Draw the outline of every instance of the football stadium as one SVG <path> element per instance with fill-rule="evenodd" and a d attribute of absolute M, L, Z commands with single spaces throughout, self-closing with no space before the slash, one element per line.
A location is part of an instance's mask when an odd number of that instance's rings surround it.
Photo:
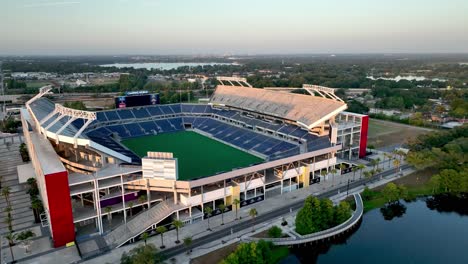
<path fill-rule="evenodd" d="M 29 101 L 21 112 L 24 135 L 31 158 L 30 172 L 37 180 L 44 206 L 43 225 L 48 227 L 56 247 L 98 234 L 108 248 L 117 247 L 134 241 L 144 232 L 151 232 L 161 225 L 169 226 L 174 218 L 188 224 L 206 219 L 205 207 L 214 209 L 212 216 L 222 212 L 218 209 L 220 204 L 226 205 L 226 210 L 233 210 L 317 183 L 324 179 L 326 173 L 338 165 L 338 158 L 349 161 L 365 156 L 368 116 L 345 112 L 347 106 L 330 88 L 312 85 L 303 85 L 304 94 L 291 93 L 288 88 L 252 88 L 244 78 L 218 77 L 219 84 L 207 104 L 182 103 L 165 105 L 153 104 L 94 112 L 71 109 L 52 102 L 45 96 L 51 92 L 51 87 L 43 87 L 38 94 Z M 239 205 L 234 207 L 234 201 L 239 201 Z"/>

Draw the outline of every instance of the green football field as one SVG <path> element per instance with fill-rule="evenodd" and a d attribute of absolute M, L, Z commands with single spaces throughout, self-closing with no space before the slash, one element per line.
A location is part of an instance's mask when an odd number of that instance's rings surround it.
<path fill-rule="evenodd" d="M 165 152 L 172 152 L 178 160 L 178 176 L 179 180 L 187 180 L 209 176 L 224 171 L 230 171 L 234 168 L 241 167 L 245 167 L 251 164 L 262 162 L 263 159 L 232 147 L 212 139 L 191 131 L 183 131 L 179 132 L 148 136 L 130 139 L 121 141 L 123 144 L 141 157 L 146 156 L 148 151 Z"/>

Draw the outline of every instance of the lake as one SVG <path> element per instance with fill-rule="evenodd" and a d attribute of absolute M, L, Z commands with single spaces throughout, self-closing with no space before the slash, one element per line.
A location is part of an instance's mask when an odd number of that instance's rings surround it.
<path fill-rule="evenodd" d="M 385 263 L 423 263 L 427 264 L 438 263 L 468 263 L 468 199 L 453 199 L 442 196 L 435 198 L 430 198 L 428 203 L 423 197 L 414 202 L 407 203 L 403 202 L 403 206 L 396 211 L 400 217 L 393 215 L 385 215 L 389 220 L 385 220 L 380 208 L 364 214 L 360 227 L 353 233 L 330 244 L 324 243 L 291 249 L 293 253 L 301 263 Z M 430 210 L 428 206 L 432 208 L 438 210 Z"/>
<path fill-rule="evenodd" d="M 186 62 L 188 63 L 182 62 L 170 62 L 166 63 L 120 63 L 108 64 L 98 65 L 102 67 L 106 67 L 129 68 L 140 69 L 144 68 L 148 70 L 155 69 L 166 70 L 177 69 L 177 68 L 186 66 L 191 67 L 201 66 L 226 65 L 237 65 L 239 64 L 231 63 L 224 63 L 212 62 L 208 63 Z"/>
<path fill-rule="evenodd" d="M 428 78 L 427 78 L 423 76 L 411 76 L 413 75 L 405 76 L 401 76 L 399 75 L 395 77 L 380 77 L 368 76 L 365 78 L 373 80 L 380 80 L 378 79 L 384 80 L 388 80 L 397 81 L 397 82 L 401 80 L 416 81 L 420 81 L 429 80 Z M 432 81 L 436 81 L 445 82 L 448 80 L 441 78 L 432 78 L 434 79 L 429 79 Z"/>

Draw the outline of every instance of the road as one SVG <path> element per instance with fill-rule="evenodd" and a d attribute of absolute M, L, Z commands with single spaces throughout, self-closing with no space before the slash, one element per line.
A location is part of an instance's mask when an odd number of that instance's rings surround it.
<path fill-rule="evenodd" d="M 215 231 L 210 234 L 193 240 L 191 247 L 194 248 L 222 238 L 231 235 L 231 228 L 234 233 L 247 229 L 251 227 L 251 221 L 245 221 L 247 222 L 242 222 L 232 227 L 228 227 L 224 229 Z M 341 187 L 332 189 L 317 196 L 319 198 L 326 198 L 337 194 L 338 190 L 341 192 L 346 192 L 348 188 L 351 189 L 361 186 L 387 176 L 394 174 L 394 170 L 389 170 L 373 176 L 372 178 L 359 180 L 349 183 L 349 187 L 345 185 Z M 302 200 L 271 212 L 257 216 L 255 220 L 256 224 L 262 223 L 289 213 L 291 208 L 295 211 L 299 209 L 303 206 L 303 200 Z M 167 258 L 171 258 L 188 250 L 184 245 L 178 245 L 180 246 L 173 247 L 162 252 Z M 402 171 L 410 168 L 410 165 L 404 165 L 400 167 Z"/>

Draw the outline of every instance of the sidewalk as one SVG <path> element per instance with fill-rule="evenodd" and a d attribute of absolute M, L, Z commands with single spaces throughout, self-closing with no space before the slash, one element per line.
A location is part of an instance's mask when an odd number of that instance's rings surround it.
<path fill-rule="evenodd" d="M 241 222 L 252 221 L 247 212 L 252 208 L 256 208 L 258 215 L 261 215 L 289 205 L 304 199 L 310 195 L 318 195 L 330 189 L 340 186 L 344 186 L 348 183 L 348 179 L 353 180 L 353 172 L 343 175 L 335 175 L 334 182 L 331 177 L 325 181 L 318 184 L 314 184 L 306 188 L 300 189 L 270 198 L 258 203 L 243 207 L 239 210 L 238 215 L 241 219 L 235 221 L 235 212 L 232 211 L 224 213 L 224 225 L 222 225 L 222 216 L 218 215 L 210 218 L 210 228 L 214 231 L 232 227 Z M 195 239 L 208 235 L 212 231 L 208 231 L 208 221 L 206 220 L 185 226 L 179 230 L 179 240 L 182 240 L 185 236 L 190 236 Z M 143 243 L 139 242 L 115 249 L 106 254 L 87 261 L 85 263 L 118 263 L 122 254 Z M 177 263 L 187 263 L 188 259 L 197 256 L 205 254 L 216 249 L 211 246 L 223 247 L 227 245 L 218 240 L 205 245 L 201 248 L 196 248 L 191 255 L 182 254 L 176 257 Z M 164 234 L 164 243 L 166 249 L 180 245 L 175 243 L 176 239 L 176 231 L 172 230 Z M 236 242 L 238 237 L 248 233 L 249 235 L 253 234 L 250 228 L 244 232 L 236 233 L 222 240 L 232 243 Z M 274 221 L 282 220 L 281 218 L 257 224 L 255 229 L 260 231 L 262 227 L 268 228 Z M 161 237 L 159 235 L 148 238 L 147 242 L 152 243 L 159 247 L 161 246 Z M 370 184 L 370 186 L 376 186 L 380 184 L 384 184 L 396 178 L 393 173 L 391 178 L 387 177 L 377 182 Z M 332 197 L 332 201 L 336 202 L 344 198 L 347 193 L 338 193 Z M 349 194 L 360 191 L 365 187 L 361 186 L 362 187 L 350 190 Z M 355 179 L 359 179 L 360 172 L 356 172 Z M 368 168 L 365 170 L 370 170 L 373 168 Z M 382 164 L 378 167 L 382 168 Z"/>

